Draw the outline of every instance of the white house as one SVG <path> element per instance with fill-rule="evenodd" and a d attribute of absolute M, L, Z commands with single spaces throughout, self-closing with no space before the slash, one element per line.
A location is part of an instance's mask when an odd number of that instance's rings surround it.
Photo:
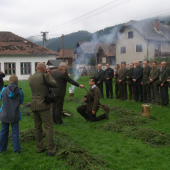
<path fill-rule="evenodd" d="M 10 32 L 0 32 L 0 70 L 4 72 L 6 76 L 3 80 L 9 80 L 10 75 L 15 74 L 18 76 L 19 80 L 27 80 L 30 75 L 35 73 L 37 63 L 42 62 L 47 63 L 48 60 L 56 60 L 56 58 L 57 52 L 48 49 L 38 45 L 32 42 L 21 37 Z"/>
<path fill-rule="evenodd" d="M 142 63 L 144 59 L 149 59 L 147 60 L 153 59 L 158 57 L 163 58 L 170 57 L 170 26 L 166 24 L 162 21 L 155 20 L 154 22 L 138 21 L 130 21 L 122 26 L 116 39 L 116 62 L 119 64 L 124 61 L 128 64 L 137 60 L 138 60 Z"/>

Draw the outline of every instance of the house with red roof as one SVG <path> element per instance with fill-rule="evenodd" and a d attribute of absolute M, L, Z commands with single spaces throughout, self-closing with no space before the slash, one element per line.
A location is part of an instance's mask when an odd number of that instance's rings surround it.
<path fill-rule="evenodd" d="M 47 63 L 48 60 L 56 60 L 56 55 L 57 57 L 58 53 L 49 49 L 43 47 L 34 43 L 15 34 L 11 32 L 4 32 L 0 31 L 0 70 L 4 72 L 6 76 L 3 80 L 9 80 L 9 76 L 13 74 L 17 75 L 20 81 L 21 80 L 27 80 L 30 75 L 35 73 L 36 69 L 37 63 L 42 62 Z"/>

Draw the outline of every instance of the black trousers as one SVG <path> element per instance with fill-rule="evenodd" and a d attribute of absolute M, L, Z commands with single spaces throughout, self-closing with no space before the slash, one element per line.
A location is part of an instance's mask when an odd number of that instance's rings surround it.
<path fill-rule="evenodd" d="M 102 99 L 104 97 L 103 92 L 103 82 L 99 83 L 96 83 L 97 88 L 98 87 L 100 91 L 101 97 Z"/>
<path fill-rule="evenodd" d="M 92 114 L 92 112 L 87 112 L 87 106 L 86 105 L 82 105 L 78 107 L 77 108 L 77 112 L 83 116 L 86 120 L 90 120 L 92 122 L 98 121 L 106 118 L 106 115 L 104 114 L 100 115 L 96 117 L 96 114 Z"/>
<path fill-rule="evenodd" d="M 162 106 L 168 106 L 169 102 L 168 88 L 168 86 L 162 86 L 161 88 L 160 86 L 160 90 L 161 100 Z"/>
<path fill-rule="evenodd" d="M 52 108 L 53 122 L 56 123 L 63 123 L 62 119 L 61 115 L 62 117 L 63 106 L 64 100 L 64 96 L 60 96 L 62 97 L 56 97 L 56 101 L 52 103 Z"/>
<path fill-rule="evenodd" d="M 146 103 L 148 102 L 151 103 L 151 94 L 150 85 L 146 84 L 148 85 L 143 85 L 143 102 Z"/>
<path fill-rule="evenodd" d="M 116 99 L 119 99 L 120 97 L 120 84 L 115 80 L 116 81 L 115 88 Z"/>
<path fill-rule="evenodd" d="M 106 85 L 105 83 L 106 87 L 106 97 L 109 98 L 110 96 L 113 97 L 113 93 L 112 80 L 110 83 L 109 81 Z"/>
<path fill-rule="evenodd" d="M 140 98 L 140 102 L 143 102 L 143 98 L 142 85 L 140 84 L 134 84 L 134 88 L 135 100 L 137 103 L 139 100 L 139 96 Z"/>
<path fill-rule="evenodd" d="M 120 99 L 123 100 L 127 100 L 127 84 L 120 84 Z"/>
<path fill-rule="evenodd" d="M 135 100 L 134 93 L 134 85 L 132 84 L 133 85 L 128 85 L 129 93 L 129 100 Z"/>

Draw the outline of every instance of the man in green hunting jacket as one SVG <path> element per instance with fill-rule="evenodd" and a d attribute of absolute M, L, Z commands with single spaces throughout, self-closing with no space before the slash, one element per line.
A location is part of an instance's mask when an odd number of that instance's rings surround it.
<path fill-rule="evenodd" d="M 160 69 L 157 68 L 157 64 L 154 60 L 152 63 L 152 69 L 151 69 L 149 78 L 150 80 L 150 85 L 152 94 L 151 99 L 151 103 L 154 104 L 157 100 L 157 105 L 160 105 L 160 98 L 159 87 L 158 83 L 160 74 Z"/>
<path fill-rule="evenodd" d="M 44 101 L 44 97 L 45 95 L 48 91 L 48 89 L 43 79 L 42 72 L 49 87 L 56 87 L 57 84 L 50 74 L 50 70 L 47 70 L 46 71 L 46 67 L 44 63 L 38 63 L 37 67 L 37 71 L 31 76 L 29 78 L 29 84 L 31 88 L 32 93 L 31 104 L 31 111 L 32 109 L 34 115 L 35 131 L 35 136 L 37 153 L 41 153 L 44 152 L 47 148 L 47 156 L 54 156 L 56 153 L 56 146 L 53 139 L 53 127 L 52 114 L 50 110 L 51 106 L 51 104 L 49 103 L 45 103 Z M 42 123 L 44 124 L 46 135 L 46 149 L 45 148 L 43 141 L 43 134 Z"/>
<path fill-rule="evenodd" d="M 84 120 L 88 120 L 92 122 L 98 121 L 104 119 L 109 119 L 107 111 L 103 114 L 96 117 L 96 114 L 98 110 L 98 108 L 100 97 L 100 92 L 99 88 L 95 85 L 95 78 L 93 77 L 91 77 L 89 81 L 89 84 L 91 87 L 89 91 L 84 97 L 85 104 L 78 107 L 77 108 L 78 113 L 79 113 L 86 119 Z"/>
<path fill-rule="evenodd" d="M 160 79 L 160 90 L 161 100 L 162 106 L 168 106 L 169 102 L 168 88 L 168 84 L 169 84 L 167 81 L 169 74 L 169 68 L 166 67 L 166 62 L 164 61 L 162 62 L 161 63 L 161 69 L 162 67 L 160 74 L 159 81 Z"/>
<path fill-rule="evenodd" d="M 144 61 L 145 68 L 144 66 L 143 70 L 143 76 L 141 82 L 142 87 L 143 85 L 143 102 L 145 103 L 149 103 L 147 102 L 151 103 L 151 98 L 150 83 L 149 77 L 150 75 L 151 67 L 149 65 L 149 61 L 148 60 Z"/>
<path fill-rule="evenodd" d="M 120 100 L 127 100 L 127 85 L 126 80 L 127 74 L 126 63 L 122 63 L 121 66 L 122 67 L 119 71 L 119 76 L 118 77 L 120 85 Z"/>

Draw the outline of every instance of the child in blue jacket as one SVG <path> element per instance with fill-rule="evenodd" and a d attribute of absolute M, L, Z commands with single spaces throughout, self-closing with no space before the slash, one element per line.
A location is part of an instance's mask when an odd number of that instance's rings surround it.
<path fill-rule="evenodd" d="M 15 75 L 11 75 L 9 79 L 9 84 L 8 86 L 3 88 L 0 94 L 0 99 L 2 100 L 2 104 L 0 110 L 0 121 L 2 121 L 1 125 L 0 140 L 0 152 L 5 151 L 7 151 L 8 142 L 9 126 L 11 123 L 12 130 L 12 134 L 13 148 L 14 152 L 19 153 L 20 153 L 21 149 L 20 143 L 19 132 L 19 122 L 22 118 L 19 106 L 20 106 L 21 103 L 23 103 L 24 97 L 22 90 L 18 87 L 18 77 Z"/>

